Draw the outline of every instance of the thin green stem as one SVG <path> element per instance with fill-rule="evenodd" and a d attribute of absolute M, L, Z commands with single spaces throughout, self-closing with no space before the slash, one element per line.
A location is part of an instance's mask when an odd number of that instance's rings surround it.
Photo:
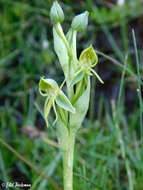
<path fill-rule="evenodd" d="M 57 33 L 63 41 L 66 47 L 68 52 L 69 58 L 71 58 L 71 51 L 68 43 L 66 38 L 64 34 L 61 26 L 59 22 L 58 24 L 55 25 L 55 29 Z"/>
<path fill-rule="evenodd" d="M 68 142 L 66 142 L 67 146 L 66 150 L 63 151 L 63 170 L 64 190 L 73 190 L 73 163 L 74 151 L 75 137 L 75 133 L 70 131 L 69 135 Z"/>

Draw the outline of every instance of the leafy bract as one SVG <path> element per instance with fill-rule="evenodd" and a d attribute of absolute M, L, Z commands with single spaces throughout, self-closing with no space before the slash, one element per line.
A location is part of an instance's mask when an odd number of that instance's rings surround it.
<path fill-rule="evenodd" d="M 56 53 L 58 57 L 64 73 L 65 77 L 67 78 L 68 73 L 68 69 L 69 59 L 67 48 L 65 44 L 61 38 L 57 33 L 56 29 L 54 28 L 53 28 L 54 44 L 54 48 Z"/>
<path fill-rule="evenodd" d="M 83 121 L 86 114 L 89 106 L 90 90 L 90 78 L 88 77 L 87 87 L 86 88 L 82 95 L 80 96 L 74 105 L 75 109 L 76 109 L 76 113 L 74 114 L 70 114 L 70 125 L 72 128 L 76 128 L 77 130 L 81 125 L 82 121 Z"/>
<path fill-rule="evenodd" d="M 60 91 L 57 96 L 55 102 L 56 100 L 57 105 L 64 109 L 73 113 L 75 113 L 75 109 L 72 105 L 69 100 L 62 91 Z"/>
<path fill-rule="evenodd" d="M 75 75 L 74 75 L 72 80 L 70 84 L 71 86 L 77 83 L 83 78 L 84 74 L 82 70 L 78 70 L 80 71 L 77 71 Z"/>

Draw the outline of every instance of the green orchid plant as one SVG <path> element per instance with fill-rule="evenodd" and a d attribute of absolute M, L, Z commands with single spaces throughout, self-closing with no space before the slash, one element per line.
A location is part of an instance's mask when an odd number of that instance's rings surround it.
<path fill-rule="evenodd" d="M 74 17 L 71 26 L 66 36 L 64 33 L 62 28 L 61 23 L 64 19 L 64 14 L 62 9 L 56 0 L 51 8 L 50 15 L 51 20 L 53 23 L 53 31 L 54 45 L 54 49 L 57 55 L 63 71 L 65 79 L 59 88 L 56 81 L 52 79 L 41 77 L 39 84 L 39 91 L 42 96 L 46 97 L 44 108 L 44 119 L 48 128 L 48 116 L 52 107 L 54 111 L 55 115 L 55 120 L 53 124 L 56 124 L 57 128 L 57 134 L 59 146 L 63 154 L 63 170 L 64 190 L 73 190 L 73 162 L 74 152 L 75 136 L 84 119 L 87 112 L 89 106 L 90 92 L 90 76 L 95 75 L 102 84 L 103 82 L 102 80 L 93 68 L 98 62 L 98 58 L 92 45 L 83 51 L 78 60 L 77 55 L 76 40 L 77 32 L 81 32 L 86 29 L 88 22 L 88 17 L 89 13 L 87 11 Z M 67 92 L 63 92 L 62 88 L 65 84 Z"/>

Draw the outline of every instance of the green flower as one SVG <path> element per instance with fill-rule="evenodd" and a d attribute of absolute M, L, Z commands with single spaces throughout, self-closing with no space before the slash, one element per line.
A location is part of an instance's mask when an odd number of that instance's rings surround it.
<path fill-rule="evenodd" d="M 91 46 L 83 51 L 80 56 L 77 68 L 77 71 L 76 71 L 72 81 L 71 84 L 72 85 L 73 85 L 80 81 L 83 77 L 89 75 L 87 76 L 91 76 L 95 75 L 102 84 L 104 83 L 100 77 L 95 71 L 93 68 L 98 62 L 98 58 L 96 54 L 94 48 L 93 50 L 92 44 Z"/>
<path fill-rule="evenodd" d="M 52 107 L 54 107 L 53 108 L 56 118 L 54 122 L 54 125 L 56 122 L 58 117 L 56 109 L 56 104 L 61 108 L 65 109 L 65 110 L 70 112 L 75 113 L 75 109 L 70 102 L 66 96 L 61 89 L 63 85 L 59 88 L 58 84 L 52 79 L 45 79 L 43 76 L 40 80 L 39 85 L 39 91 L 41 95 L 47 97 L 45 101 L 44 108 L 44 118 L 46 122 L 47 128 L 48 126 L 48 116 Z"/>

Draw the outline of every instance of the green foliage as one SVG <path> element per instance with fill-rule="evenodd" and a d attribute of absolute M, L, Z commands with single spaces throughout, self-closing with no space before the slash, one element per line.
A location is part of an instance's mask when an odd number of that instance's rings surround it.
<path fill-rule="evenodd" d="M 76 1 L 66 0 L 59 2 L 64 9 L 65 15 L 63 29 L 66 34 L 66 39 L 72 52 L 74 63 L 71 63 L 77 70 L 75 62 L 79 62 L 80 52 L 91 44 L 96 47 L 95 51 L 98 56 L 99 62 L 95 68 L 104 81 L 104 85 L 99 86 L 99 82 L 93 76 L 91 82 L 91 88 L 90 109 L 88 113 L 83 104 L 88 104 L 84 97 L 78 103 L 78 97 L 87 96 L 87 76 L 83 80 L 84 86 L 82 90 L 80 88 L 83 84 L 75 82 L 75 87 L 79 89 L 74 98 L 70 100 L 73 106 L 78 111 L 79 105 L 81 105 L 81 118 L 74 114 L 69 115 L 75 119 L 72 128 L 78 123 L 78 126 L 83 125 L 79 130 L 76 136 L 77 142 L 75 149 L 74 172 L 74 189 L 79 190 L 83 189 L 100 190 L 129 189 L 128 176 L 125 161 L 122 156 L 121 146 L 115 124 L 117 123 L 121 133 L 127 159 L 129 163 L 134 185 L 134 190 L 143 190 L 143 150 L 141 140 L 141 124 L 142 110 L 141 101 L 142 75 L 142 22 L 143 8 L 141 0 L 126 0 L 124 6 L 119 6 L 111 0 L 106 1 L 80 0 Z M 55 130 L 61 131 L 60 136 L 65 135 L 68 143 L 68 132 L 70 127 L 67 123 L 68 116 L 63 108 L 56 109 L 60 115 L 62 122 L 56 129 L 53 123 L 55 116 L 52 109 L 48 117 L 49 128 L 45 128 L 45 123 L 39 111 L 43 114 L 43 110 L 40 105 L 44 105 L 45 98 L 39 96 L 37 84 L 42 74 L 47 78 L 54 78 L 57 84 L 61 84 L 64 79 L 63 74 L 53 50 L 53 41 L 50 18 L 50 8 L 53 2 L 52 0 L 0 0 L 0 97 L 0 180 L 7 182 L 11 182 L 15 181 L 27 183 L 32 183 L 32 190 L 43 189 L 58 190 L 62 189 L 62 166 L 61 155 L 57 148 L 57 144 L 50 140 L 56 140 Z M 68 29 L 74 15 L 86 10 L 89 12 L 89 27 L 81 33 L 78 33 L 78 40 L 77 47 L 75 48 L 77 32 Z M 136 38 L 138 50 L 137 54 L 137 65 L 139 69 L 136 68 L 136 63 L 131 32 L 132 26 L 135 30 Z M 122 93 L 118 92 L 118 88 L 120 84 L 121 73 L 124 69 L 125 74 L 122 86 Z M 4 145 L 3 141 L 10 145 L 16 151 L 22 155 L 22 159 Z M 112 115 L 111 104 L 111 99 L 115 99 L 115 115 Z M 120 94 L 120 104 L 116 106 L 116 97 Z M 31 136 L 38 128 L 40 132 L 38 136 Z M 128 54 L 126 67 L 124 67 L 125 55 Z M 67 97 L 66 84 L 62 89 L 64 93 Z M 84 73 L 80 70 L 79 81 L 82 78 Z M 67 44 L 60 44 L 64 49 L 68 48 Z M 71 69 L 71 79 L 76 73 Z M 66 62 L 60 56 L 61 64 Z M 70 79 L 67 85 L 72 86 L 71 81 Z M 29 128 L 29 125 L 33 129 L 25 133 Z M 86 113 L 86 120 L 82 120 Z M 70 56 L 70 50 L 66 55 Z M 69 80 L 69 74 L 65 77 Z M 65 144 L 65 140 L 59 144 Z"/>
<path fill-rule="evenodd" d="M 116 5 L 109 4 L 109 6 L 107 7 L 101 6 L 100 11 L 101 16 L 102 14 L 102 23 L 107 24 L 108 24 L 112 27 L 116 27 L 120 25 L 121 23 L 121 21 L 128 22 L 128 21 L 141 15 L 142 15 L 142 4 L 141 0 L 137 0 L 135 3 L 133 0 L 127 0 L 129 1 L 124 1 L 124 4 L 120 6 L 121 5 L 116 4 Z M 94 12 L 94 8 L 92 8 L 92 11 L 91 16 L 97 23 L 101 23 L 100 17 L 98 13 L 95 10 Z"/>

